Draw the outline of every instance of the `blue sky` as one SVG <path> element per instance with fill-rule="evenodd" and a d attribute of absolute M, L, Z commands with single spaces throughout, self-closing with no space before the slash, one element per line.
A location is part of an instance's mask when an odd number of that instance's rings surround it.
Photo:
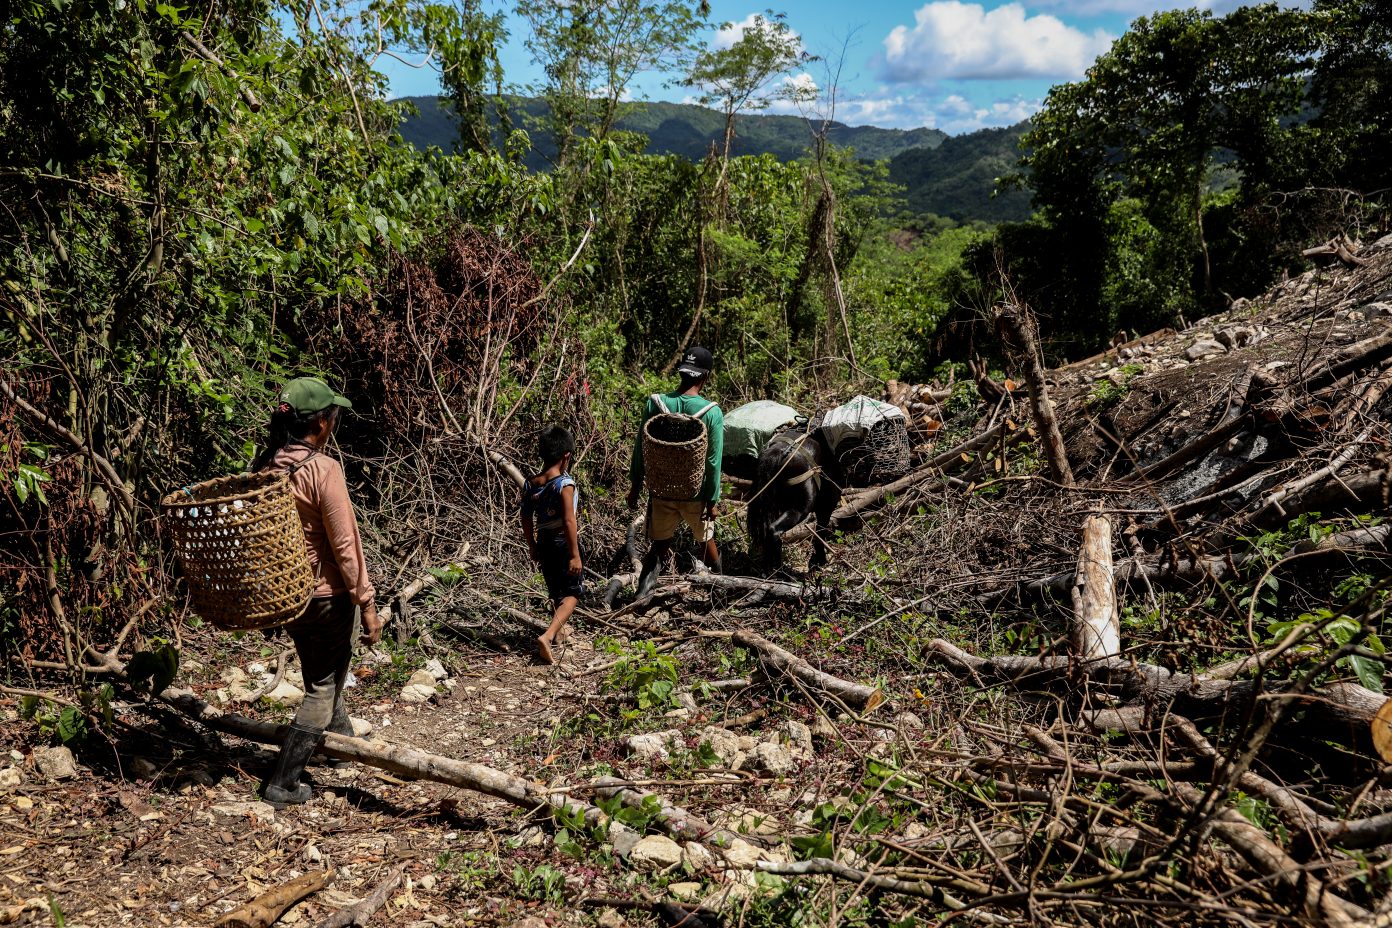
<path fill-rule="evenodd" d="M 936 127 L 953 134 L 990 126 L 1013 125 L 1038 109 L 1050 85 L 1080 78 L 1086 68 L 1134 18 L 1177 5 L 1136 0 L 1020 0 L 1013 2 L 958 0 L 801 0 L 780 8 L 808 51 L 823 58 L 797 80 L 829 87 L 828 62 L 841 61 L 835 118 L 844 123 L 899 128 Z M 540 76 L 525 47 L 526 23 L 514 18 L 508 23 L 512 35 L 501 56 L 507 79 L 518 86 L 534 81 Z M 435 72 L 384 60 L 393 96 L 432 94 L 439 91 Z M 689 96 L 687 89 L 665 86 L 670 75 L 644 75 L 631 90 L 634 99 L 681 101 Z M 746 0 L 712 0 L 712 22 L 746 23 L 770 4 Z M 1196 5 L 1222 14 L 1237 5 L 1236 0 L 1207 0 Z M 731 41 L 732 32 L 712 29 L 703 39 L 713 44 Z M 797 112 L 792 103 L 779 103 L 774 111 Z M 495 2 L 491 8 L 506 10 L 509 5 Z"/>

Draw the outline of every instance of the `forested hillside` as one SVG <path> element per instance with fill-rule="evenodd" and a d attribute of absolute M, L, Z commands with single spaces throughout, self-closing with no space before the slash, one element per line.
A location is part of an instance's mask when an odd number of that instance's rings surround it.
<path fill-rule="evenodd" d="M 652 101 L 630 107 L 616 122 L 620 130 L 639 133 L 647 138 L 647 153 L 676 154 L 695 161 L 706 157 L 713 145 L 719 146 L 724 130 L 722 113 L 701 105 Z M 804 157 L 812 143 L 808 120 L 800 116 L 751 114 L 740 117 L 732 153 L 739 155 L 771 154 L 784 162 Z M 859 157 L 869 160 L 890 158 L 912 148 L 932 149 L 941 144 L 947 135 L 936 129 L 903 130 L 835 123 L 828 128 L 826 139 L 834 145 L 854 149 Z M 417 111 L 404 119 L 399 129 L 403 138 L 420 149 L 434 145 L 451 152 L 460 135 L 449 101 L 438 97 L 408 97 L 402 99 Z M 516 126 L 544 126 L 548 111 L 544 100 L 508 96 L 504 101 Z M 542 132 L 534 133 L 537 146 L 528 157 L 528 166 L 537 171 L 550 167 L 555 149 Z"/>
<path fill-rule="evenodd" d="M 748 926 L 1382 924 L 1392 899 L 1392 704 L 1388 698 L 1392 321 L 1392 17 L 1374 0 L 1160 12 L 1137 19 L 1076 82 L 1057 84 L 1028 124 L 949 138 L 763 116 L 779 99 L 831 110 L 789 77 L 809 64 L 794 17 L 770 13 L 717 47 L 707 4 L 682 0 L 276 2 L 239 0 L 187 8 L 135 0 L 12 4 L 0 34 L 0 925 L 41 925 Z M 388 53 L 436 63 L 454 129 L 424 148 L 378 69 Z M 737 430 L 642 414 L 676 406 L 731 423 L 750 400 L 777 401 L 750 459 L 726 463 L 716 449 Z M 640 75 L 666 79 L 705 107 L 628 101 Z M 524 35 L 538 78 L 506 74 L 498 55 L 510 29 Z"/>
<path fill-rule="evenodd" d="M 1013 172 L 1020 153 L 1017 145 L 1027 126 L 980 130 L 952 138 L 937 129 L 898 130 L 833 123 L 826 128 L 826 140 L 866 161 L 889 160 L 890 180 L 904 189 L 893 205 L 917 216 L 943 216 L 958 222 L 1023 220 L 1030 214 L 1029 195 L 1019 190 L 997 191 L 997 180 Z M 698 162 L 721 144 L 725 122 L 719 112 L 699 105 L 648 102 L 628 108 L 615 124 L 620 130 L 638 133 L 647 140 L 647 153 L 673 154 Z M 731 151 L 743 155 L 771 154 L 782 162 L 803 159 L 813 146 L 817 120 L 798 116 L 751 114 L 739 118 Z M 450 104 L 444 98 L 418 97 L 400 100 L 411 108 L 400 127 L 402 138 L 419 148 L 438 147 L 448 152 L 460 141 L 459 127 Z M 523 158 L 532 171 L 546 171 L 554 164 L 555 150 L 545 131 L 547 108 L 542 100 L 508 97 L 505 106 L 515 123 L 541 129 L 531 134 L 534 145 Z M 496 139 L 497 118 L 491 122 Z"/>

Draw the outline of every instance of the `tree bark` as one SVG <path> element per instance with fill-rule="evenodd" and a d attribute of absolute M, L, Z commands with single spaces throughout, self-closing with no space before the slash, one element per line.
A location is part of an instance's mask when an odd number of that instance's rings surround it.
<path fill-rule="evenodd" d="M 389 896 L 401 883 L 405 868 L 404 864 L 396 867 L 373 891 L 370 895 L 355 905 L 342 909 L 319 922 L 314 928 L 360 928 L 367 925 L 372 917 L 386 902 Z"/>
<path fill-rule="evenodd" d="M 326 732 L 318 752 L 333 758 L 354 761 L 393 773 L 466 789 L 496 798 L 530 812 L 541 810 L 582 815 L 589 826 L 600 826 L 608 824 L 609 816 L 597 807 L 555 792 L 543 785 L 511 775 L 482 764 L 457 760 L 412 748 Z M 261 743 L 282 744 L 287 727 L 222 712 L 189 693 L 165 694 L 160 700 L 185 715 L 215 730 Z M 708 834 L 717 833 L 717 829 L 684 810 L 678 810 L 682 815 L 669 820 L 663 812 L 652 819 L 657 828 L 684 839 L 697 832 Z M 630 791 L 617 793 L 624 803 L 641 803 L 646 796 Z"/>
<path fill-rule="evenodd" d="M 1072 487 L 1075 483 L 1053 405 L 1049 395 L 1039 348 L 1037 322 L 1032 311 L 1022 304 L 1009 303 L 996 307 L 996 318 L 1002 338 L 1023 368 L 1035 421 L 1040 430 L 1051 475 L 1054 480 L 1066 487 Z"/>
<path fill-rule="evenodd" d="M 267 928 L 278 920 L 290 908 L 308 896 L 324 888 L 333 874 L 331 870 L 322 870 L 305 874 L 275 887 L 242 906 L 224 915 L 216 924 L 217 928 Z"/>

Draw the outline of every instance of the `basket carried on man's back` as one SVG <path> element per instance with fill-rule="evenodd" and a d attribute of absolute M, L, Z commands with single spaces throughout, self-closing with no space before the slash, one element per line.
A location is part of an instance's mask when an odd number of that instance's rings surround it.
<path fill-rule="evenodd" d="M 188 586 L 193 611 L 213 625 L 228 630 L 255 630 L 286 624 L 303 613 L 316 583 L 309 564 L 303 527 L 285 473 L 264 472 L 218 478 L 173 492 L 162 500 L 163 519 L 168 528 Z"/>
<path fill-rule="evenodd" d="M 661 411 L 648 419 L 641 430 L 645 481 L 652 496 L 670 500 L 687 501 L 697 498 L 703 485 L 709 444 L 708 430 L 701 417 L 717 405 L 712 402 L 694 414 L 669 411 L 660 396 L 655 394 L 652 398 Z"/>

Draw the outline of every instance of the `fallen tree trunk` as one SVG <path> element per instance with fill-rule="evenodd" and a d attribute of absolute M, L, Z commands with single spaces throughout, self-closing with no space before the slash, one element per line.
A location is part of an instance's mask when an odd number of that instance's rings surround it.
<path fill-rule="evenodd" d="M 293 906 L 310 895 L 321 890 L 328 884 L 333 872 L 327 869 L 308 873 L 277 886 L 221 917 L 216 924 L 217 928 L 268 928 Z"/>
<path fill-rule="evenodd" d="M 736 839 L 759 844 L 767 843 L 752 835 L 742 835 L 725 828 L 714 827 L 686 810 L 657 795 L 628 785 L 626 781 L 611 777 L 602 777 L 594 781 L 595 792 L 604 799 L 617 798 L 626 806 L 632 808 L 650 808 L 655 802 L 667 833 L 676 840 L 683 841 L 708 842 L 728 849 Z"/>
<path fill-rule="evenodd" d="M 812 667 L 807 661 L 785 650 L 747 629 L 739 629 L 730 639 L 738 646 L 747 648 L 757 653 L 763 672 L 771 678 L 788 675 L 811 690 L 833 697 L 847 706 L 862 712 L 868 712 L 884 702 L 884 695 L 878 688 L 846 681 Z"/>
<path fill-rule="evenodd" d="M 989 658 L 975 657 L 943 639 L 933 639 L 928 650 L 948 665 L 985 684 L 1007 684 L 1024 689 L 1045 689 L 1059 684 L 1071 689 L 1077 673 L 1085 670 L 1091 680 L 1115 687 L 1117 696 L 1123 703 L 1144 706 L 1152 718 L 1170 711 L 1198 722 L 1243 723 L 1262 699 L 1284 698 L 1296 701 L 1304 715 L 1296 721 L 1289 712 L 1281 725 L 1303 727 L 1324 740 L 1340 741 L 1371 755 L 1374 719 L 1387 698 L 1352 682 L 1335 682 L 1309 692 L 1296 692 L 1291 681 L 1232 680 L 1171 672 L 1165 668 L 1117 657 L 1085 662 L 1070 657 L 1005 655 Z"/>
<path fill-rule="evenodd" d="M 1306 917 L 1336 928 L 1350 928 L 1364 923 L 1371 913 L 1334 894 L 1316 876 L 1287 854 L 1260 829 L 1245 818 L 1235 809 L 1225 807 L 1216 812 L 1211 822 L 1214 835 L 1238 853 L 1253 869 L 1293 894 L 1300 904 Z M 1203 799 L 1203 791 L 1187 784 L 1177 783 L 1173 785 L 1174 792 L 1190 805 L 1198 805 Z"/>
<path fill-rule="evenodd" d="M 441 783 L 488 795 L 528 811 L 562 812 L 569 816 L 582 815 L 586 824 L 597 827 L 607 825 L 609 816 L 596 806 L 572 799 L 543 785 L 510 775 L 482 764 L 457 760 L 408 747 L 340 735 L 328 732 L 318 750 L 329 757 L 357 762 L 393 773 Z M 160 699 L 167 705 L 214 730 L 265 744 L 282 744 L 287 727 L 222 712 L 189 693 L 166 693 Z M 714 827 L 679 809 L 683 815 L 670 823 L 660 812 L 652 821 L 663 830 L 673 829 L 684 837 L 694 832 L 715 833 Z M 642 798 L 631 792 L 619 794 L 623 802 L 641 802 Z"/>
<path fill-rule="evenodd" d="M 1111 522 L 1105 515 L 1091 515 L 1084 521 L 1082 541 L 1072 591 L 1073 614 L 1072 631 L 1074 652 L 1086 660 L 1119 656 L 1121 652 L 1120 629 L 1112 565 Z"/>
<path fill-rule="evenodd" d="M 1145 580 L 1158 585 L 1166 583 L 1194 583 L 1206 580 L 1224 580 L 1247 564 L 1261 560 L 1259 553 L 1202 556 L 1198 559 L 1184 558 L 1174 561 L 1157 558 L 1140 559 L 1129 558 L 1117 563 L 1114 572 L 1115 583 L 1122 586 Z M 1392 522 L 1374 526 L 1356 528 L 1324 537 L 1316 541 L 1304 540 L 1291 547 L 1282 560 L 1300 556 L 1346 554 L 1369 555 L 1386 553 L 1389 539 L 1392 535 Z M 1001 602 L 1013 595 L 1037 598 L 1052 594 L 1061 596 L 1072 587 L 1077 575 L 1076 569 L 1020 583 L 987 594 L 983 600 L 990 605 Z"/>

